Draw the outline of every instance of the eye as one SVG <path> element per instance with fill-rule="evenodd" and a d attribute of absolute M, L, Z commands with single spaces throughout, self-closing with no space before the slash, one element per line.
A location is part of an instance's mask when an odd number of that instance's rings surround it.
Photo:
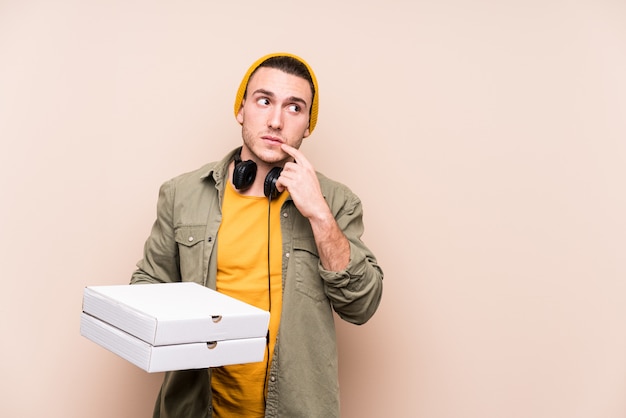
<path fill-rule="evenodd" d="M 292 104 L 288 106 L 288 110 L 291 112 L 296 113 L 300 112 L 301 108 L 299 105 L 295 104 Z"/>
<path fill-rule="evenodd" d="M 265 98 L 261 98 L 257 100 L 257 104 L 264 106 L 270 105 L 268 104 L 270 103 L 269 99 Z"/>

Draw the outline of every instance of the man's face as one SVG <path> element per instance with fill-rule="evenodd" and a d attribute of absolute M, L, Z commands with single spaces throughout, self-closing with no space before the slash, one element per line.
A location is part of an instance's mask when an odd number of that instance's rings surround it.
<path fill-rule="evenodd" d="M 263 162 L 269 165 L 275 165 L 288 159 L 289 155 L 282 151 L 280 145 L 285 143 L 299 149 L 303 139 L 309 135 L 309 118 L 312 96 L 310 85 L 305 79 L 289 74 L 277 69 L 262 67 L 257 70 L 249 81 L 246 96 L 237 115 L 237 120 L 242 126 L 242 133 L 244 145 L 252 154 L 247 156 L 242 154 L 243 158 L 258 159 L 257 163 Z"/>

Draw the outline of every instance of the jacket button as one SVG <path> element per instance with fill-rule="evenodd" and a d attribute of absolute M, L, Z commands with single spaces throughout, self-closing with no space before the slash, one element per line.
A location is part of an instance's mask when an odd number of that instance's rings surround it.
<path fill-rule="evenodd" d="M 271 376 L 270 379 L 272 382 L 275 382 L 276 380 L 275 376 Z"/>
<path fill-rule="evenodd" d="M 191 235 L 188 239 L 189 242 L 192 242 L 194 239 Z"/>
<path fill-rule="evenodd" d="M 287 212 L 283 212 L 283 217 L 286 218 L 288 217 L 288 213 Z"/>

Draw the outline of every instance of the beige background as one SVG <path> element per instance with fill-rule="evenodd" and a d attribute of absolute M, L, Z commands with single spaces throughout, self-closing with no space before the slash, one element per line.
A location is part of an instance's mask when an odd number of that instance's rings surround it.
<path fill-rule="evenodd" d="M 231 108 L 235 90 L 247 66 L 263 53 L 284 50 L 304 56 L 315 69 L 321 86 L 320 124 L 302 148 L 319 170 L 350 185 L 363 199 L 367 229 L 365 237 L 386 272 L 384 298 L 378 314 L 364 327 L 339 324 L 342 417 L 499 418 L 622 418 L 626 416 L 626 183 L 626 3 L 621 0 L 477 0 L 262 2 L 247 0 L 232 2 L 127 0 L 0 0 L 0 232 L 1 417 L 148 417 L 162 376 L 145 373 L 78 335 L 82 290 L 85 285 L 127 283 L 153 222 L 158 186 L 168 178 L 218 158 L 241 141 Z"/>

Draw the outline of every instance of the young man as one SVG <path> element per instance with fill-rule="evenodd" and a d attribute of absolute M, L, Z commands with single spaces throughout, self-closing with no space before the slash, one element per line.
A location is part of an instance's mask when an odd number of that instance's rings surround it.
<path fill-rule="evenodd" d="M 373 315 L 381 299 L 383 274 L 374 256 L 360 239 L 363 229 L 361 201 L 347 187 L 318 174 L 299 148 L 315 127 L 318 111 L 318 86 L 313 72 L 305 61 L 291 54 L 279 53 L 263 57 L 253 64 L 245 75 L 236 96 L 235 115 L 242 128 L 243 145 L 218 161 L 164 183 L 161 187 L 157 207 L 157 218 L 144 249 L 144 255 L 130 283 L 194 281 L 271 312 L 267 350 L 264 362 L 221 367 L 208 370 L 167 372 L 155 406 L 154 417 L 339 417 L 339 405 L 336 341 L 333 310 L 346 321 L 362 325 Z"/>

